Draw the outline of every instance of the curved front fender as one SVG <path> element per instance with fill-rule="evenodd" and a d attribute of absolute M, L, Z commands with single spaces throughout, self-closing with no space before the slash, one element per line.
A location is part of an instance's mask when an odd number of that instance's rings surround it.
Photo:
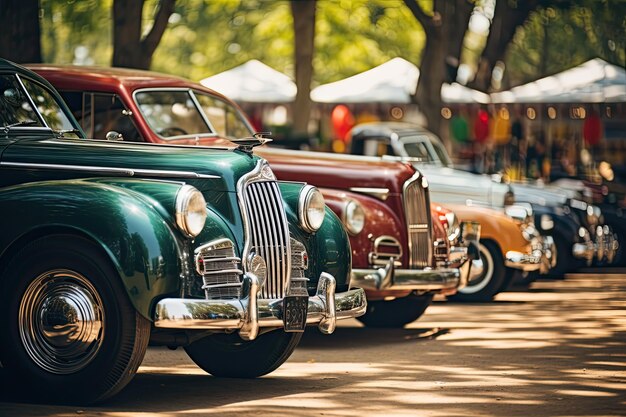
<path fill-rule="evenodd" d="M 12 253 L 27 241 L 52 234 L 76 234 L 87 237 L 97 243 L 108 256 L 119 275 L 110 279 L 120 279 L 136 309 L 147 318 L 151 318 L 151 308 L 157 298 L 180 291 L 180 261 L 184 239 L 161 214 L 166 210 L 155 200 L 119 186 L 90 181 L 75 180 L 42 182 L 6 188 L 0 191 L 0 231 L 0 254 L 2 262 L 6 262 Z M 165 195 L 169 193 L 175 195 L 181 184 L 162 182 L 158 188 Z M 36 253 L 32 258 L 36 263 Z"/>
<path fill-rule="evenodd" d="M 306 247 L 309 258 L 309 275 L 310 281 L 308 285 L 310 291 L 314 291 L 317 287 L 317 282 L 322 272 L 327 272 L 336 278 L 338 292 L 347 290 L 350 282 L 351 252 L 348 236 L 339 218 L 334 214 L 330 208 L 326 207 L 325 218 L 321 227 L 316 233 L 307 233 L 299 226 L 298 211 L 298 200 L 301 188 L 305 185 L 301 183 L 279 183 L 281 193 L 285 202 L 285 209 L 290 226 L 292 236 L 302 242 Z"/>

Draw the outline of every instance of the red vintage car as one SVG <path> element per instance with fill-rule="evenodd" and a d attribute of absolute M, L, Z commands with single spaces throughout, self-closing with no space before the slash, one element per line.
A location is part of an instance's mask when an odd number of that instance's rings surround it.
<path fill-rule="evenodd" d="M 469 272 L 468 246 L 473 227 L 466 239 L 451 228 L 445 229 L 437 217 L 431 215 L 427 180 L 409 164 L 370 158 L 281 150 L 264 147 L 254 150 L 269 161 L 279 179 L 308 182 L 321 188 L 328 205 L 340 216 L 351 237 L 352 255 L 352 286 L 366 289 L 369 302 L 367 313 L 359 319 L 369 326 L 390 327 L 401 326 L 418 318 L 430 303 L 435 293 L 451 294 L 466 283 Z M 234 141 L 254 134 L 250 124 L 238 107 L 227 98 L 199 84 L 178 77 L 137 70 L 67 66 L 31 65 L 32 69 L 46 78 L 59 90 L 88 136 L 127 141 L 144 141 L 163 144 L 214 145 L 229 145 Z"/>

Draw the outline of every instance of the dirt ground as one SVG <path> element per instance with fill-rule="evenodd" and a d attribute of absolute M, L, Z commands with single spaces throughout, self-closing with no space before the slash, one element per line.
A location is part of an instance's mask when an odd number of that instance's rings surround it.
<path fill-rule="evenodd" d="M 150 348 L 137 376 L 122 393 L 103 405 L 87 408 L 17 403 L 0 393 L 0 416 L 92 416 L 128 417 L 185 416 L 345 416 L 626 416 L 626 271 L 609 274 L 588 273 L 569 275 L 565 281 L 542 281 L 533 284 L 530 289 L 515 289 L 499 295 L 493 304 L 456 304 L 436 301 L 421 319 L 401 330 L 364 329 L 356 320 L 342 322 L 334 335 L 326 337 L 310 328 L 300 346 L 286 364 L 270 375 L 256 380 L 219 379 L 206 375 L 187 358 L 183 350 L 172 351 L 161 348 Z"/>

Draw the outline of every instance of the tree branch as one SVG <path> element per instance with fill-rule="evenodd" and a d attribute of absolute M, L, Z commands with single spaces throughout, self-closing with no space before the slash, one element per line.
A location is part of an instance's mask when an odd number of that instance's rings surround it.
<path fill-rule="evenodd" d="M 409 9 L 424 29 L 427 35 L 431 31 L 438 26 L 438 21 L 433 17 L 424 12 L 423 8 L 418 4 L 416 0 L 403 0 L 405 4 Z"/>
<path fill-rule="evenodd" d="M 150 56 L 153 54 L 161 39 L 167 26 L 169 18 L 174 11 L 175 0 L 161 0 L 154 20 L 154 23 L 150 31 L 141 42 L 143 48 L 145 48 L 146 52 Z"/>

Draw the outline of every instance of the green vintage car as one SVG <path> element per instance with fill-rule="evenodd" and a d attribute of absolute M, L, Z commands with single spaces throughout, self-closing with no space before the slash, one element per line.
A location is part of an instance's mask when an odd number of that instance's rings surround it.
<path fill-rule="evenodd" d="M 54 89 L 41 77 L 8 61 L 0 60 L 0 303 L 0 362 L 13 385 L 48 400 L 94 402 L 110 397 L 123 388 L 135 374 L 149 343 L 183 347 L 195 363 L 214 376 L 256 377 L 273 371 L 289 357 L 301 338 L 305 325 L 317 325 L 323 333 L 332 333 L 337 319 L 363 315 L 367 304 L 362 289 L 349 289 L 351 249 L 340 220 L 325 206 L 320 191 L 307 184 L 278 182 L 265 160 L 253 155 L 250 148 L 263 140 L 251 137 L 229 149 L 168 146 L 85 139 L 83 132 Z"/>

